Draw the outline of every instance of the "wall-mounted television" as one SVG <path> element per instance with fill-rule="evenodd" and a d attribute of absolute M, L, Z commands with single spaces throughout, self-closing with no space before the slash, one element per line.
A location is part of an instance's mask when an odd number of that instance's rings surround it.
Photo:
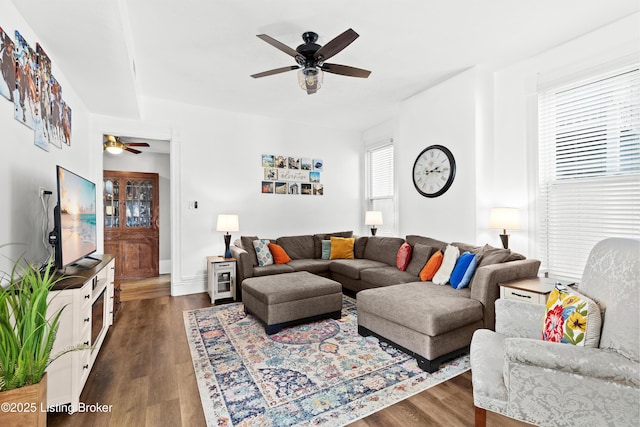
<path fill-rule="evenodd" d="M 70 265 L 93 253 L 97 250 L 96 205 L 96 184 L 58 165 L 57 170 L 57 182 L 58 202 L 54 210 L 55 260 L 58 270 Z"/>

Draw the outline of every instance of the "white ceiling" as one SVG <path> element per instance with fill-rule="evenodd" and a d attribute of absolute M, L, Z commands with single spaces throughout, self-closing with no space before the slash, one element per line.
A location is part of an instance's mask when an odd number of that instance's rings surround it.
<path fill-rule="evenodd" d="M 12 0 L 41 40 L 28 40 L 33 46 L 39 41 L 52 59 L 54 70 L 59 69 L 73 85 L 91 112 L 128 118 L 141 118 L 140 96 L 169 99 L 197 105 L 347 129 L 364 130 L 393 116 L 401 101 L 475 65 L 496 69 L 537 54 L 640 10 L 639 0 L 542 0 L 532 1 L 496 0 L 326 0 L 319 2 L 276 0 L 122 0 L 99 1 L 74 0 Z M 296 70 L 255 80 L 250 75 L 261 71 L 296 64 L 292 58 L 257 38 L 257 34 L 265 33 L 293 48 L 302 43 L 301 34 L 307 30 L 319 33 L 319 44 L 324 44 L 348 28 L 353 28 L 361 37 L 329 61 L 371 70 L 368 80 L 325 74 L 324 85 L 315 95 L 308 95 L 297 86 Z"/>

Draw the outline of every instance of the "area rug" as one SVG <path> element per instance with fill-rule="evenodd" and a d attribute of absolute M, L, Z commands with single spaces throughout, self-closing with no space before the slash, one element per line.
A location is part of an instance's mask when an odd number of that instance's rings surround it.
<path fill-rule="evenodd" d="M 413 358 L 373 337 L 360 337 L 357 332 L 357 313 L 355 300 L 345 296 L 341 320 L 330 319 L 284 329 L 275 335 L 267 336 L 262 325 L 254 316 L 245 314 L 242 302 L 184 312 L 184 320 L 207 426 L 341 426 L 363 417 L 469 370 L 469 359 L 466 355 L 443 365 L 439 371 L 430 374 L 421 370 Z"/>

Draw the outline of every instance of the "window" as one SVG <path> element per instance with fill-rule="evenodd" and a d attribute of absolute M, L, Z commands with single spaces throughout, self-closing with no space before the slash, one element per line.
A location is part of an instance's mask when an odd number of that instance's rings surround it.
<path fill-rule="evenodd" d="M 640 237 L 640 72 L 636 64 L 627 67 L 538 93 L 539 133 L 539 194 L 538 217 L 540 221 L 539 246 L 542 263 L 551 277 L 580 280 L 590 250 L 599 241 L 608 237 Z"/>
<path fill-rule="evenodd" d="M 397 234 L 396 225 L 396 215 L 394 191 L 395 186 L 394 179 L 394 147 L 392 142 L 367 148 L 365 153 L 366 187 L 366 210 L 382 211 L 383 225 L 378 227 L 377 235 L 386 236 L 391 236 Z"/>

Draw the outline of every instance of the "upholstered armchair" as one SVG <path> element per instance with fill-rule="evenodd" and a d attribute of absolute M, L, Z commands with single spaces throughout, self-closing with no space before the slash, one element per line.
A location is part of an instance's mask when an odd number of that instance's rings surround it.
<path fill-rule="evenodd" d="M 547 426 L 640 426 L 640 240 L 613 238 L 600 241 L 591 251 L 577 292 L 593 300 L 602 324 L 592 322 L 599 334 L 599 342 L 594 348 L 542 340 L 543 322 L 546 306 L 501 299 L 496 302 L 496 332 L 484 329 L 475 332 L 471 345 L 471 361 L 474 403 L 476 410 L 476 426 L 486 425 L 486 410 L 538 425 Z"/>

